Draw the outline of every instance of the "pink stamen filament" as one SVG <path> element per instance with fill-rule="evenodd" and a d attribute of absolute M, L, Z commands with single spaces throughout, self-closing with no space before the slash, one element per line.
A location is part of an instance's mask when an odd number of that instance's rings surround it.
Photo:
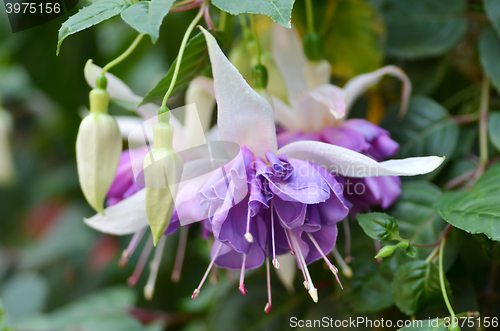
<path fill-rule="evenodd" d="M 245 267 L 247 255 L 243 253 L 243 259 L 241 271 L 240 276 L 239 285 L 239 289 L 242 294 L 246 295 L 248 292 L 245 287 L 244 282 L 245 271 Z"/>
<path fill-rule="evenodd" d="M 187 227 L 181 227 L 176 257 L 174 265 L 174 268 L 171 277 L 172 282 L 177 283 L 180 279 L 183 262 L 185 254 L 187 240 L 188 236 L 188 232 L 189 228 Z"/>
<path fill-rule="evenodd" d="M 271 230 L 272 236 L 272 241 L 273 259 L 273 266 L 277 269 L 280 267 L 279 263 L 276 257 L 275 240 L 274 220 L 274 207 L 272 201 L 271 202 L 271 226 L 272 232 Z"/>
<path fill-rule="evenodd" d="M 291 251 L 292 256 L 293 255 L 295 255 L 295 252 L 292 244 L 289 237 L 288 232 L 285 228 L 285 235 Z"/>
<path fill-rule="evenodd" d="M 135 269 L 134 268 L 133 274 L 129 277 L 127 281 L 128 285 L 132 287 L 136 285 L 141 275 L 145 265 L 153 247 L 153 239 L 151 234 L 141 254 Z"/>
<path fill-rule="evenodd" d="M 304 280 L 303 284 L 306 290 L 309 290 L 309 284 L 307 280 L 307 277 L 305 273 L 304 269 L 300 260 L 298 254 L 291 254 L 294 255 L 298 266 L 302 273 Z M 285 229 L 285 233 L 290 246 L 293 252 L 294 249 L 291 243 L 290 242 L 288 234 L 289 233 L 287 232 L 292 230 Z"/>
<path fill-rule="evenodd" d="M 121 260 L 120 258 L 119 264 L 120 268 L 124 268 L 125 266 L 128 262 L 131 256 L 134 252 L 146 231 L 148 227 L 145 227 L 145 228 L 135 233 L 132 238 L 128 246 L 122 253 Z"/>
<path fill-rule="evenodd" d="M 209 6 L 208 4 L 205 8 L 204 18 L 208 28 L 210 29 L 214 29 L 214 25 L 211 18 L 209 10 Z"/>
<path fill-rule="evenodd" d="M 198 295 L 201 289 L 201 288 L 207 277 L 214 264 L 214 263 L 218 256 L 222 247 L 222 244 L 220 244 L 215 253 L 199 285 L 194 291 L 192 295 L 192 299 L 195 299 Z"/>
<path fill-rule="evenodd" d="M 271 311 L 272 307 L 271 287 L 270 276 L 270 271 L 269 260 L 270 259 L 266 258 L 266 263 L 267 281 L 268 300 L 264 310 L 267 314 L 268 313 Z"/>
<path fill-rule="evenodd" d="M 144 295 L 147 300 L 151 300 L 154 294 L 154 290 L 157 277 L 165 245 L 166 240 L 166 236 L 162 236 L 159 241 L 156 248 L 154 257 L 150 264 L 150 274 L 147 282 L 144 288 Z"/>
<path fill-rule="evenodd" d="M 353 275 L 352 270 L 346 263 L 336 248 L 335 247 L 332 251 L 332 254 L 339 265 L 341 267 L 343 275 L 347 278 L 352 278 Z"/>
<path fill-rule="evenodd" d="M 321 248 L 313 236 L 309 233 L 306 234 L 310 237 L 309 238 L 316 248 L 320 253 L 324 260 L 327 264 L 334 275 L 341 288 L 343 289 L 343 287 L 338 276 L 338 270 L 329 260 L 325 255 Z"/>
<path fill-rule="evenodd" d="M 318 301 L 317 293 L 317 289 L 315 288 L 310 275 L 303 255 L 299 245 L 298 240 L 295 235 L 291 232 L 290 231 L 290 236 L 296 247 L 297 254 L 299 258 L 301 264 L 306 276 L 306 280 L 308 284 L 308 291 L 314 302 Z"/>

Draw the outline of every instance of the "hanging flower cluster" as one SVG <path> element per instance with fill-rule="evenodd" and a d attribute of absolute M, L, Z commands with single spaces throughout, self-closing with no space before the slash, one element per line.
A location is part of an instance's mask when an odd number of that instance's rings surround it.
<path fill-rule="evenodd" d="M 265 312 L 271 311 L 270 262 L 278 271 L 282 260 L 289 262 L 292 256 L 304 279 L 304 286 L 314 301 L 318 302 L 318 293 L 308 269 L 309 264 L 322 258 L 338 280 L 338 270 L 326 257 L 335 247 L 338 222 L 346 218 L 348 214 L 375 205 L 387 208 L 400 195 L 400 176 L 412 176 L 432 172 L 444 159 L 436 156 L 383 161 L 397 153 L 398 146 L 385 130 L 367 121 L 358 119 L 342 120 L 356 98 L 387 74 L 399 77 L 403 82 L 402 114 L 405 108 L 411 88 L 408 78 L 398 67 L 388 67 L 354 78 L 341 88 L 329 84 L 329 63 L 307 61 L 300 47 L 300 41 L 293 30 L 275 29 L 274 57 L 290 92 L 288 103 L 267 94 L 265 79 L 254 91 L 226 57 L 210 32 L 201 28 L 206 39 L 212 68 L 213 81 L 203 77 L 193 81 L 187 93 L 187 103 L 194 102 L 199 108 L 197 121 L 189 115 L 182 126 L 166 107 L 149 104 L 138 107 L 137 112 L 147 120 L 158 112 L 158 122 L 152 129 L 154 140 L 147 146 L 122 152 L 119 129 L 126 138 L 136 125 L 141 125 L 144 119 L 121 117 L 101 130 L 95 119 L 82 122 L 77 145 L 79 173 L 83 191 L 90 204 L 100 213 L 84 221 L 97 230 L 115 235 L 134 234 L 129 246 L 123 253 L 121 264 L 125 264 L 150 226 L 152 233 L 128 284 L 136 284 L 153 248 L 157 246 L 145 292 L 146 299 L 152 297 L 166 237 L 182 228 L 173 279 L 178 281 L 187 235 L 187 227 L 196 222 L 201 222 L 203 237 L 214 237 L 210 266 L 191 297 L 196 298 L 212 267 L 241 270 L 239 290 L 246 295 L 244 281 L 245 271 L 266 264 L 268 296 Z M 213 157 L 202 156 L 183 158 L 179 153 L 184 149 L 206 144 L 209 136 L 240 146 L 237 156 L 215 168 Z M 108 73 L 100 77 L 101 69 L 89 62 L 84 71 L 91 87 L 97 79 L 108 78 L 107 93 L 102 85 L 95 88 L 104 96 L 134 102 L 142 100 L 117 78 Z M 217 104 L 217 125 L 208 136 L 214 97 Z M 350 184 L 364 187 L 361 195 L 345 189 Z M 91 144 L 82 144 L 89 131 L 95 134 Z M 96 101 L 91 101 L 91 117 L 96 117 Z M 142 168 L 143 186 L 135 172 L 136 168 Z M 101 159 L 105 151 L 110 154 L 106 164 Z M 108 200 L 106 210 L 101 208 L 106 193 Z M 105 113 L 102 105 L 97 113 Z M 104 132 L 113 139 L 103 138 Z"/>

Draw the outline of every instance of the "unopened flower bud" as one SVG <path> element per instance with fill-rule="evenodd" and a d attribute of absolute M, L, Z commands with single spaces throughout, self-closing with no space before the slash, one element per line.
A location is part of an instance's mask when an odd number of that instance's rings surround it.
<path fill-rule="evenodd" d="M 104 214 L 103 204 L 106 195 L 115 177 L 119 162 L 122 150 L 122 139 L 119 127 L 116 119 L 107 113 L 109 100 L 109 95 L 107 91 L 103 89 L 97 88 L 90 91 L 90 112 L 81 122 L 77 137 L 76 148 L 77 165 L 80 184 L 85 197 L 89 204 L 98 212 Z"/>
<path fill-rule="evenodd" d="M 390 245 L 392 246 L 386 246 L 382 247 L 378 253 L 375 257 L 376 258 L 383 258 L 390 257 L 393 253 L 397 247 L 398 246 L 394 246 Z"/>
<path fill-rule="evenodd" d="M 147 154 L 144 160 L 144 172 L 146 187 L 146 212 L 153 236 L 155 246 L 163 235 L 168 227 L 173 213 L 175 197 L 178 183 L 182 174 L 183 165 L 183 161 L 180 155 L 175 152 L 172 147 L 173 133 L 173 128 L 169 123 L 170 113 L 168 110 L 162 111 L 161 108 L 158 117 L 158 122 L 153 129 L 154 141 L 155 145 L 152 151 Z"/>
<path fill-rule="evenodd" d="M 318 61 L 324 59 L 323 50 L 323 38 L 319 33 L 315 32 L 310 32 L 304 36 L 303 43 L 304 52 L 307 58 L 311 61 Z"/>
<path fill-rule="evenodd" d="M 257 64 L 252 67 L 251 76 L 252 85 L 254 89 L 264 89 L 267 87 L 268 81 L 268 75 L 267 68 L 261 64 Z"/>
<path fill-rule="evenodd" d="M 0 106 L 0 185 L 5 185 L 10 184 L 14 181 L 15 174 L 9 140 L 9 136 L 12 130 L 13 125 L 13 121 L 9 113 Z"/>

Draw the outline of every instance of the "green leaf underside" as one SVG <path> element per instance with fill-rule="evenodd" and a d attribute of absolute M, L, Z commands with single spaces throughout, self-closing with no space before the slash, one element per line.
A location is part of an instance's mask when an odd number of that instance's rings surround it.
<path fill-rule="evenodd" d="M 277 23 L 289 28 L 291 27 L 291 18 L 292 10 L 295 0 L 249 0 L 245 1 L 225 0 L 212 0 L 212 2 L 216 7 L 233 15 L 237 15 L 242 13 L 261 14 L 267 15 Z"/>
<path fill-rule="evenodd" d="M 493 26 L 495 29 L 499 37 L 500 37 L 500 2 L 497 0 L 483 0 L 485 11 L 489 19 L 493 24 Z"/>
<path fill-rule="evenodd" d="M 422 0 L 418 1 L 410 0 L 389 0 L 384 3 L 382 10 L 387 29 L 387 48 L 389 53 L 398 57 L 405 58 L 419 58 L 438 55 L 442 54 L 455 46 L 465 33 L 467 28 L 467 20 L 464 15 L 466 4 L 465 0 Z"/>
<path fill-rule="evenodd" d="M 159 31 L 164 18 L 168 13 L 175 0 L 153 0 L 149 1 L 143 1 L 136 3 L 122 11 L 121 14 L 122 19 L 133 28 L 139 32 L 150 35 L 153 43 L 155 43 L 159 37 Z"/>
<path fill-rule="evenodd" d="M 398 236 L 398 226 L 394 218 L 384 213 L 371 213 L 367 214 L 358 214 L 357 217 L 359 223 L 367 235 L 374 239 L 381 241 L 388 241 Z"/>
<path fill-rule="evenodd" d="M 497 164 L 486 171 L 473 187 L 472 190 L 447 193 L 437 200 L 435 206 L 439 211 L 443 218 L 452 225 L 469 233 L 476 234 L 482 233 L 492 240 L 500 241 L 500 165 Z"/>
<path fill-rule="evenodd" d="M 498 60 L 500 57 L 500 39 L 492 28 L 485 29 L 480 38 L 478 48 L 480 57 L 480 61 L 482 66 L 485 73 L 491 80 L 491 82 L 496 89 L 496 90 L 500 92 L 500 67 L 498 64 Z"/>
<path fill-rule="evenodd" d="M 442 296 L 439 279 L 439 271 L 437 265 L 431 262 L 427 262 L 422 260 L 407 263 L 400 267 L 396 273 L 392 285 L 392 289 L 396 305 L 403 312 L 408 315 L 414 315 L 424 307 L 428 308 L 438 306 L 444 303 Z M 445 280 L 445 285 L 449 293 L 451 293 L 447 280 Z"/>
<path fill-rule="evenodd" d="M 124 0 L 101 0 L 93 3 L 89 6 L 85 7 L 65 21 L 59 31 L 58 42 L 56 54 L 59 54 L 60 47 L 65 38 L 73 34 L 100 23 L 121 13 L 122 11 L 131 5 Z"/>
<path fill-rule="evenodd" d="M 494 111 L 496 112 L 491 112 L 489 117 L 488 124 L 488 131 L 491 141 L 498 151 L 500 151 L 500 112 L 498 111 Z"/>
<path fill-rule="evenodd" d="M 186 47 L 175 86 L 172 92 L 172 95 L 177 93 L 184 89 L 190 82 L 193 79 L 201 74 L 209 64 L 208 52 L 205 39 L 202 33 L 200 32 L 189 40 Z M 177 58 L 172 64 L 166 76 L 160 80 L 156 86 L 144 96 L 143 103 L 147 103 L 153 101 L 158 100 L 163 98 L 169 87 L 173 76 Z M 210 30 L 211 33 L 219 40 L 224 36 L 223 32 Z"/>

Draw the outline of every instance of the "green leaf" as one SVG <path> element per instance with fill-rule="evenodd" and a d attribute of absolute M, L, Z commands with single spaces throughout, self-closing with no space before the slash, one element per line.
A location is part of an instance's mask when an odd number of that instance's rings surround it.
<path fill-rule="evenodd" d="M 357 268 L 352 281 L 353 290 L 352 297 L 352 302 L 356 311 L 361 313 L 376 312 L 388 308 L 394 304 L 394 299 L 391 292 L 391 288 L 387 273 L 387 266 L 379 266 L 372 262 L 364 263 L 358 268 Z"/>
<path fill-rule="evenodd" d="M 182 90 L 188 85 L 190 81 L 201 74 L 208 65 L 209 61 L 208 56 L 208 52 L 205 39 L 201 32 L 189 40 L 186 47 L 174 89 L 172 95 Z M 146 103 L 161 99 L 163 98 L 169 87 L 172 79 L 177 58 L 172 64 L 166 76 L 160 80 L 156 86 L 144 96 L 143 103 Z M 209 30 L 219 41 L 223 40 L 224 33 L 219 31 Z"/>
<path fill-rule="evenodd" d="M 125 9 L 131 5 L 125 0 L 99 0 L 92 3 L 91 5 L 84 8 L 64 22 L 59 31 L 58 42 L 56 54 L 59 54 L 60 47 L 65 38 L 73 34 L 100 23 L 121 13 Z"/>
<path fill-rule="evenodd" d="M 291 28 L 291 18 L 292 10 L 295 0 L 259 0 L 245 1 L 223 0 L 212 0 L 212 2 L 216 7 L 233 15 L 237 15 L 242 13 L 261 14 L 267 15 L 276 22 L 288 28 Z"/>
<path fill-rule="evenodd" d="M 373 239 L 381 241 L 388 241 L 400 238 L 399 237 L 398 230 L 398 225 L 394 218 L 384 213 L 371 213 L 367 214 L 356 214 L 359 223 L 367 235 Z"/>
<path fill-rule="evenodd" d="M 484 233 L 489 238 L 493 240 L 500 241 L 500 198 L 491 196 L 486 198 L 469 201 L 461 206 L 460 210 L 441 210 L 440 212 L 443 218 L 452 225 L 469 233 L 475 234 Z"/>
<path fill-rule="evenodd" d="M 485 11 L 489 19 L 493 24 L 494 27 L 497 32 L 497 33 L 500 37 L 500 2 L 496 0 L 483 0 L 484 6 Z"/>
<path fill-rule="evenodd" d="M 392 292 L 394 296 L 395 302 L 399 309 L 404 313 L 408 315 L 414 315 L 423 308 L 429 308 L 438 306 L 444 303 L 441 291 L 439 277 L 439 271 L 437 265 L 431 262 L 421 260 L 410 262 L 405 264 L 399 268 L 394 277 L 392 285 Z M 448 281 L 445 279 L 445 286 L 451 297 L 451 292 Z"/>
<path fill-rule="evenodd" d="M 464 15 L 466 8 L 466 0 L 421 0 L 417 1 L 411 0 L 386 0 L 382 7 L 382 11 L 386 25 L 387 31 L 387 48 L 389 53 L 395 56 L 403 58 L 419 58 L 440 55 L 454 47 L 466 32 L 467 26 L 467 20 Z"/>
<path fill-rule="evenodd" d="M 400 150 L 398 154 L 399 158 L 434 155 L 450 157 L 455 149 L 458 141 L 459 131 L 458 125 L 451 120 L 447 111 L 439 104 L 430 98 L 423 96 L 415 96 L 410 101 L 407 114 L 402 121 L 397 118 L 395 109 L 387 114 L 383 121 L 382 125 L 389 130 L 393 139 L 400 143 Z M 431 174 L 432 177 L 438 174 L 439 169 Z"/>
<path fill-rule="evenodd" d="M 500 93 L 500 66 L 498 66 L 498 60 L 500 57 L 500 40 L 498 36 L 491 27 L 485 29 L 481 35 L 479 41 L 479 48 L 480 61 L 484 71 L 486 75 L 490 78 L 493 85 Z"/>
<path fill-rule="evenodd" d="M 491 141 L 498 151 L 500 151 L 500 112 L 498 111 L 494 111 L 496 112 L 491 112 L 489 117 L 488 124 L 488 130 Z"/>
<path fill-rule="evenodd" d="M 500 164 L 496 164 L 490 167 L 481 177 L 474 186 L 474 191 L 478 197 L 497 196 L 500 194 Z"/>
<path fill-rule="evenodd" d="M 153 43 L 155 43 L 159 37 L 159 31 L 164 18 L 168 13 L 175 0 L 152 0 L 150 1 L 141 1 L 132 5 L 121 12 L 122 19 L 133 28 L 139 32 L 150 35 Z"/>

